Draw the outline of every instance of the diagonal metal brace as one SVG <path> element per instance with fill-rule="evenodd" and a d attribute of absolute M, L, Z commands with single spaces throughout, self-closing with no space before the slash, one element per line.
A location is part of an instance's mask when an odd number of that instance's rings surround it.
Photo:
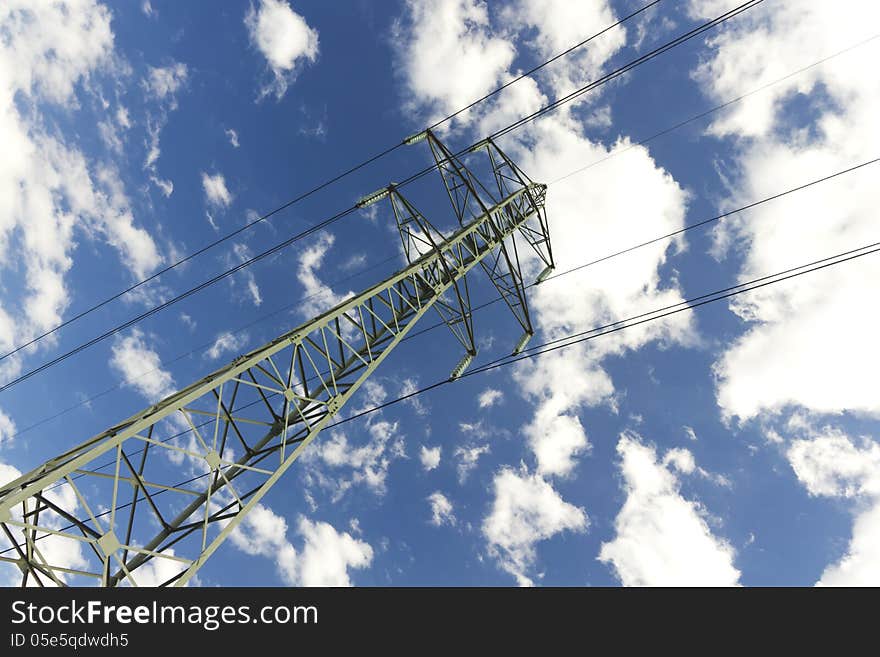
<path fill-rule="evenodd" d="M 497 201 L 496 195 L 484 186 L 478 177 L 430 131 L 425 132 L 437 167 L 440 172 L 459 224 L 463 225 L 486 213 Z M 526 297 L 516 241 L 512 235 L 508 241 L 502 240 L 499 249 L 490 257 L 480 262 L 481 267 L 524 331 L 523 335 L 518 344 L 528 340 L 534 333 Z M 498 193 L 508 191 L 499 187 Z"/>
<path fill-rule="evenodd" d="M 464 348 L 466 353 L 472 357 L 476 355 L 476 349 L 473 326 L 471 300 L 466 276 L 456 276 L 460 273 L 453 270 L 454 263 L 440 250 L 442 256 L 423 268 L 424 277 L 438 287 L 448 281 L 453 281 L 449 289 L 452 301 L 440 296 L 433 306 L 438 314 Z M 439 249 L 439 245 L 447 240 L 392 184 L 389 188 L 389 196 L 407 260 L 411 264 L 417 264 L 424 254 Z M 461 260 L 462 251 L 457 259 Z"/>

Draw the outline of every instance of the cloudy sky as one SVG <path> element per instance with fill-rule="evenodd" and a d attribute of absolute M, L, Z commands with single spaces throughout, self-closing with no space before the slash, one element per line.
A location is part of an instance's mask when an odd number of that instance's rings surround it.
<path fill-rule="evenodd" d="M 868 256 L 462 380 L 323 433 L 198 575 L 202 585 L 747 585 L 880 584 L 880 465 L 876 281 L 880 280 L 880 254 Z M 4 354 L 493 90 L 648 3 L 640 0 L 480 0 L 176 2 L 169 1 L 7 0 L 0 10 L 0 349 Z M 548 184 L 547 211 L 557 268 L 565 270 L 880 157 L 877 4 L 866 0 L 766 0 L 738 17 L 498 139 L 532 179 Z M 11 479 L 382 278 L 403 264 L 392 216 L 376 207 L 350 216 L 64 361 L 0 392 L 0 482 Z M 880 241 L 877 163 L 699 228 L 547 282 L 529 290 L 538 343 L 552 340 Z M 357 198 L 430 163 L 426 149 L 402 148 L 0 361 L 0 386 L 352 204 Z M 740 0 L 662 0 L 647 11 L 443 124 L 437 132 L 456 151 L 738 5 Z M 399 347 L 352 403 L 353 410 L 368 408 L 444 378 L 462 354 L 451 334 L 433 330 Z M 477 314 L 478 364 L 509 354 L 518 331 L 499 303 Z M 423 208 L 439 226 L 450 225 L 449 209 L 439 196 Z M 15 583 L 18 570 L 0 563 L 0 582 Z M 494 291 L 483 281 L 474 294 L 487 301 Z M 57 555 L 74 568 L 81 555 Z"/>

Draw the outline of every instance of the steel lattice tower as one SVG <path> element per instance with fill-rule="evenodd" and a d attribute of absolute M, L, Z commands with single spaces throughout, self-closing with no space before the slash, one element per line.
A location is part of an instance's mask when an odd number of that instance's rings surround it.
<path fill-rule="evenodd" d="M 22 570 L 22 585 L 82 583 L 89 578 L 103 586 L 137 585 L 137 569 L 149 562 L 164 564 L 163 572 L 176 572 L 162 584 L 184 586 L 416 324 L 433 307 L 466 350 L 450 377 L 458 378 L 476 355 L 467 273 L 478 266 L 484 270 L 524 330 L 513 351 L 519 353 L 533 333 L 517 248 L 530 248 L 543 264 L 538 283 L 552 271 L 553 261 L 544 206 L 546 186 L 531 181 L 490 139 L 478 143 L 465 157 L 452 154 L 429 130 L 405 140 L 409 144 L 426 141 L 445 185 L 459 227 L 445 237 L 392 184 L 358 201 L 361 208 L 387 198 L 395 217 L 409 265 L 383 281 L 88 440 L 0 488 L 0 528 L 11 546 L 0 558 Z M 74 568 L 57 565 L 52 557 L 65 547 L 79 552 Z"/>

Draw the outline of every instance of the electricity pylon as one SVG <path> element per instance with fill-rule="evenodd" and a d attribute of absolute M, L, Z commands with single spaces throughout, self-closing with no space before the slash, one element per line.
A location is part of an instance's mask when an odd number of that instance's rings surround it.
<path fill-rule="evenodd" d="M 446 237 L 392 184 L 358 201 L 362 208 L 387 198 L 396 219 L 408 265 L 390 277 L 185 388 L 0 487 L 0 527 L 10 545 L 0 559 L 20 567 L 23 585 L 69 584 L 138 585 L 138 569 L 151 565 L 151 583 L 161 573 L 160 585 L 185 586 L 421 318 L 433 307 L 464 347 L 465 354 L 450 376 L 458 379 L 477 353 L 467 275 L 477 265 L 485 271 L 524 331 L 513 352 L 521 351 L 533 332 L 527 305 L 518 249 L 529 247 L 543 266 L 538 282 L 552 271 L 553 261 L 544 206 L 546 186 L 532 182 L 491 140 L 483 140 L 463 156 L 455 156 L 428 130 L 406 139 L 408 145 L 426 140 L 451 201 L 458 227 Z"/>

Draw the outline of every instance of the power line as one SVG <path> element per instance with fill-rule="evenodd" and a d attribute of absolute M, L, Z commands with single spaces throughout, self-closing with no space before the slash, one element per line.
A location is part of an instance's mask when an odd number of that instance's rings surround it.
<path fill-rule="evenodd" d="M 694 122 L 704 118 L 756 94 L 830 61 L 878 39 L 880 35 L 876 35 L 832 54 L 740 95 L 665 128 L 622 149 L 618 149 L 599 159 L 549 182 L 548 186 L 561 182 L 629 151 L 634 148 L 644 145 Z"/>
<path fill-rule="evenodd" d="M 705 226 L 741 212 L 746 211 L 831 180 L 880 162 L 880 158 L 876 158 L 833 173 L 753 202 L 735 209 L 722 213 L 701 221 L 687 225 L 682 228 L 651 239 L 602 257 L 579 266 L 571 270 L 564 272 L 566 274 L 592 266 L 619 256 L 676 236 L 691 230 Z M 545 281 L 564 274 L 562 273 L 550 275 Z"/>
<path fill-rule="evenodd" d="M 832 180 L 879 162 L 880 158 L 875 158 L 774 194 L 714 216 L 688 225 L 680 229 L 667 233 L 593 260 L 553 274 L 544 279 L 542 284 L 648 246 L 671 238 L 688 231 L 703 227 L 737 214 Z M 125 386 L 127 382 L 122 382 L 52 415 L 37 421 L 14 434 L 12 439 Z M 234 334 L 239 333 L 288 309 L 305 301 L 322 295 L 321 292 L 303 298 L 272 311 L 230 332 Z M 329 284 L 331 287 L 343 283 L 397 258 L 400 254 L 396 254 L 342 279 Z M 166 367 L 195 353 L 207 350 L 214 343 L 211 341 L 173 358 L 165 363 Z M 445 326 L 445 322 L 439 322 L 409 334 L 402 341 L 407 341 L 440 327 Z M 473 313 L 493 305 L 502 300 L 500 296 L 489 300 L 472 308 Z M 162 368 L 155 368 L 142 374 L 137 378 L 142 378 L 157 371 Z M 534 287 L 537 283 L 525 285 L 525 290 Z M 557 179 L 551 185 L 567 177 L 567 175 Z"/>
<path fill-rule="evenodd" d="M 670 50 L 716 27 L 762 3 L 765 0 L 751 0 L 681 35 L 648 53 L 639 57 L 596 81 L 578 89 L 556 100 L 544 107 L 498 131 L 492 135 L 493 138 L 500 137 L 545 114 L 550 112 L 590 91 L 597 86 L 611 81 L 623 75 L 634 68 L 648 62 Z"/>
<path fill-rule="evenodd" d="M 871 164 L 878 162 L 880 158 L 873 160 L 839 171 L 750 203 L 708 219 L 693 223 L 683 228 L 594 260 L 556 273 L 544 280 L 542 284 L 550 281 L 636 250 L 643 247 L 677 235 L 686 231 L 698 228 L 748 210 L 808 188 L 834 179 L 848 173 L 856 171 Z M 439 322 L 408 335 L 401 341 L 407 341 L 440 327 L 445 326 L 445 322 Z M 501 296 L 492 299 L 472 308 L 472 312 L 478 312 L 502 300 Z M 88 402 L 82 402 L 62 412 L 28 427 L 25 431 L 29 429 Z M 187 429 L 169 437 L 166 441 L 182 436 L 191 430 Z M 251 323 L 251 325 L 256 323 L 267 317 L 277 314 L 280 310 L 272 313 Z M 172 360 L 173 363 L 197 350 L 194 350 Z M 100 470 L 113 464 L 113 460 L 95 469 Z M 681 302 L 660 310 L 664 310 L 675 307 L 687 302 Z M 537 285 L 537 283 L 532 283 L 524 287 L 528 289 Z M 491 362 L 490 365 L 508 358 L 505 357 Z M 201 428 L 211 422 L 207 421 L 197 426 Z M 725 292 L 740 287 L 736 286 L 721 291 Z M 600 328 L 600 329 L 614 326 L 617 322 Z M 431 389 L 438 387 L 441 383 L 431 385 Z M 110 391 L 105 391 L 94 397 L 102 396 Z M 690 301 L 698 301 L 704 297 L 701 296 Z M 198 349 L 205 350 L 209 344 Z M 125 384 L 119 384 L 114 389 L 118 388 Z M 530 352 L 534 347 L 524 350 Z M 249 404 L 241 408 L 246 408 L 253 404 Z M 268 396 L 274 396 L 275 392 Z"/>
<path fill-rule="evenodd" d="M 585 331 L 537 345 L 516 356 L 509 356 L 486 364 L 464 373 L 460 378 L 476 375 L 577 344 L 682 312 L 688 311 L 760 288 L 794 278 L 868 255 L 880 252 L 880 242 L 876 242 L 864 246 L 818 260 L 774 274 L 760 277 L 741 284 L 698 296 L 675 304 L 637 315 Z M 329 425 L 325 428 L 335 427 L 458 380 L 444 379 Z"/>
<path fill-rule="evenodd" d="M 589 340 L 596 337 L 665 317 L 721 300 L 818 270 L 880 251 L 880 242 L 874 243 L 779 272 L 754 279 L 746 283 L 742 283 L 686 300 L 602 326 L 552 340 L 525 350 L 526 358 Z M 468 375 L 485 372 L 496 368 L 501 364 L 505 365 L 521 360 L 520 355 L 497 359 L 471 371 Z M 590 337 L 582 337 L 595 334 Z"/>
<path fill-rule="evenodd" d="M 359 209 L 359 205 L 355 204 L 256 255 L 180 294 L 108 330 L 53 359 L 23 374 L 0 386 L 0 393 L 90 347 L 134 325 L 176 303 L 185 299 L 241 270 L 274 254 L 295 242 L 323 229 Z M 647 55 L 637 58 L 638 64 L 630 63 L 571 94 L 516 122 L 515 129 L 572 100 L 580 94 L 589 91 L 618 77 L 638 65 L 644 64 L 660 54 L 701 34 L 707 30 L 718 26 L 764 1 L 752 0 L 713 19 L 658 48 Z M 411 176 L 396 186 L 400 187 L 409 184 L 435 170 L 438 166 L 434 164 Z M 467 153 L 476 143 L 454 154 L 458 156 Z M 492 135 L 493 138 L 511 131 L 506 128 Z"/>
<path fill-rule="evenodd" d="M 238 228 L 220 237 L 145 278 L 95 304 L 0 356 L 0 361 L 19 352 L 54 333 L 118 299 L 223 243 L 239 235 L 279 213 L 390 154 L 405 145 L 405 140 L 393 145 L 326 181 L 312 188 Z M 620 26 L 658 4 L 663 0 L 654 0 L 594 34 L 516 77 L 460 109 L 434 123 L 426 129 L 431 130 L 438 127 L 496 95 L 505 89 L 525 78 L 530 76 L 559 59 L 584 46 L 610 31 Z"/>
<path fill-rule="evenodd" d="M 709 304 L 821 270 L 869 255 L 880 252 L 880 242 L 875 242 L 772 274 L 759 277 L 743 283 L 711 292 L 674 304 L 636 315 L 535 346 L 521 354 L 490 362 L 463 374 L 460 378 L 473 376 L 529 359 L 643 324 L 659 320 L 680 312 L 691 311 Z M 329 429 L 339 426 L 459 380 L 443 379 L 412 392 L 359 412 L 325 427 Z M 173 485 L 178 488 L 213 474 L 208 472 Z M 130 507 L 130 502 L 116 507 L 116 511 Z M 188 429 L 166 439 L 170 440 L 192 430 Z M 95 516 L 100 517 L 110 514 L 112 510 L 108 510 Z M 0 551 L 0 555 L 15 549 L 11 547 Z M 71 524 L 58 531 L 65 531 L 77 525 Z M 215 420 L 208 420 L 198 426 L 205 426 Z M 166 491 L 161 490 L 153 494 L 154 498 Z"/>
<path fill-rule="evenodd" d="M 227 332 L 233 335 L 238 334 L 258 324 L 282 313 L 309 300 L 322 297 L 332 293 L 332 287 L 342 284 L 401 257 L 401 253 L 396 253 L 371 265 L 340 279 L 327 284 L 330 289 L 319 292 L 300 298 L 293 302 L 280 307 L 232 330 Z M 39 420 L 9 436 L 10 441 L 38 427 L 124 387 L 133 381 L 122 381 L 104 390 L 78 402 L 52 415 Z M 211 340 L 176 356 L 162 363 L 157 367 L 139 374 L 134 381 L 140 380 L 190 356 L 210 349 L 217 340 Z"/>
<path fill-rule="evenodd" d="M 610 254 L 553 274 L 544 279 L 541 284 L 601 263 L 673 237 L 691 230 L 702 227 L 726 218 L 798 192 L 856 171 L 873 164 L 880 162 L 880 158 L 876 158 L 833 173 L 728 211 L 688 225 L 682 228 L 634 245 Z M 476 312 L 503 300 L 500 296 L 472 308 L 472 312 Z M 409 334 L 406 339 L 412 338 L 445 324 L 439 323 Z M 523 287 L 527 289 L 540 284 L 534 282 Z"/>
<path fill-rule="evenodd" d="M 526 77 L 530 76 L 541 69 L 587 44 L 615 28 L 620 26 L 659 3 L 662 0 L 654 0 L 593 35 L 514 78 L 479 99 L 460 109 L 427 128 L 428 131 L 436 128 L 493 96 Z M 404 144 L 397 144 L 396 149 Z"/>
<path fill-rule="evenodd" d="M 545 281 L 549 281 L 624 254 L 695 228 L 700 227 L 738 213 L 851 172 L 880 160 L 880 158 L 823 177 L 705 220 L 690 225 L 678 230 L 592 261 L 549 276 Z M 49 417 L 44 418 L 16 433 L 13 437 L 20 435 L 124 386 L 127 383 L 120 383 Z M 318 293 L 304 298 L 275 310 L 231 331 L 231 333 L 238 333 L 260 322 L 270 318 L 305 300 L 322 295 Z M 874 39 L 869 39 L 787 75 L 763 88 L 802 72 L 834 57 Z M 397 257 L 392 256 L 329 285 L 337 285 L 373 269 Z M 199 351 L 204 351 L 212 345 L 213 340 L 171 359 L 167 364 L 174 363 Z M 440 322 L 405 336 L 404 341 L 412 339 L 446 324 Z M 472 308 L 475 312 L 497 303 L 501 298 L 497 297 Z M 589 167 L 583 167 L 561 177 L 550 183 L 552 185 L 568 177 Z M 685 120 L 662 132 L 665 134 L 690 122 Z M 141 374 L 139 378 L 146 376 L 158 370 L 158 368 Z M 757 90 L 742 95 L 737 100 L 741 100 Z M 188 430 L 170 437 L 172 439 L 187 433 Z M 533 283 L 524 287 L 530 288 L 537 284 Z M 723 105 L 728 105 L 735 101 L 729 101 Z"/>
<path fill-rule="evenodd" d="M 639 66 L 648 63 L 666 52 L 695 38 L 710 30 L 719 26 L 762 3 L 765 0 L 751 0 L 686 32 L 646 54 L 639 57 L 550 103 L 530 114 L 489 135 L 493 140 L 505 135 L 551 112 L 585 94 L 613 81 Z M 395 187 L 401 187 L 421 178 L 437 169 L 436 163 L 410 176 Z M 483 139 L 457 152 L 452 156 L 456 157 L 466 154 L 483 141 Z"/>

